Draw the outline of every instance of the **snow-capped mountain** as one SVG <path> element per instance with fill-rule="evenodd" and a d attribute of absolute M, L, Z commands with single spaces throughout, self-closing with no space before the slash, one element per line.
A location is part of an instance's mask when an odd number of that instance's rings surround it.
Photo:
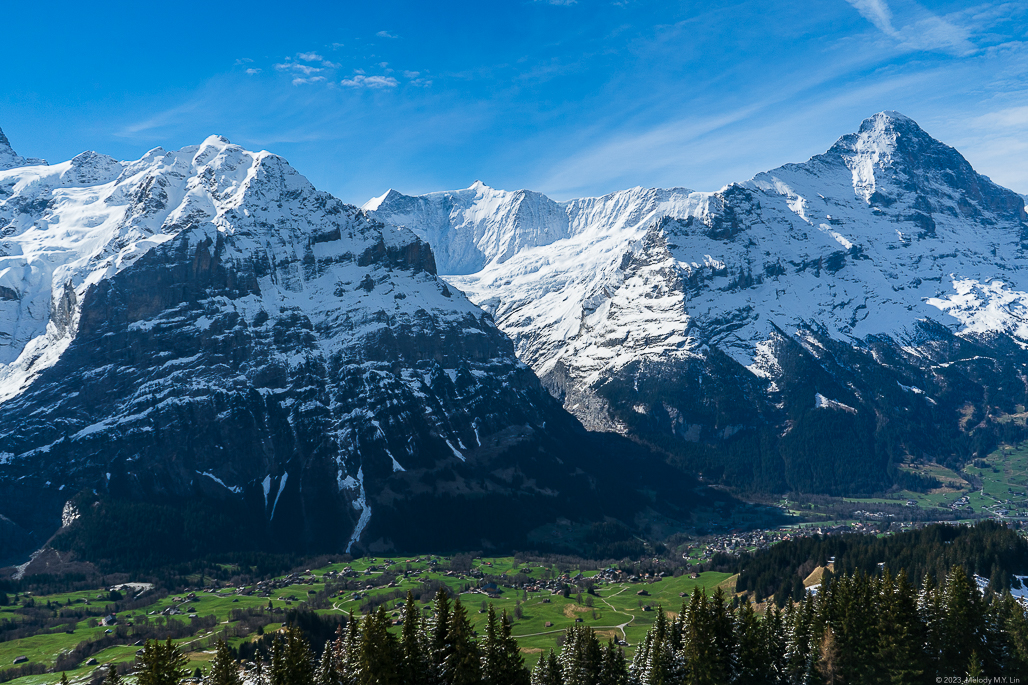
<path fill-rule="evenodd" d="M 12 148 L 8 139 L 4 133 L 0 129 L 0 170 L 4 170 L 29 165 L 46 165 L 45 160 L 30 158 L 26 159 L 18 155 Z"/>
<path fill-rule="evenodd" d="M 864 121 L 859 130 L 804 164 L 790 164 L 714 192 L 634 189 L 596 198 L 556 202 L 536 193 L 496 191 L 478 183 L 462 191 L 407 197 L 392 191 L 364 206 L 385 223 L 408 227 L 434 244 L 446 279 L 495 316 L 498 325 L 513 338 L 518 354 L 587 426 L 632 434 L 723 477 L 746 483 L 783 473 L 771 487 L 846 490 L 851 466 L 796 429 L 805 422 L 847 421 L 868 445 L 874 464 L 856 474 L 858 490 L 879 488 L 896 479 L 895 464 L 907 454 L 943 459 L 966 457 L 968 435 L 991 415 L 1025 403 L 1022 363 L 1028 332 L 1028 221 L 1023 198 L 976 173 L 958 152 L 929 137 L 912 119 L 885 111 Z M 932 438 L 921 439 L 905 428 L 911 410 L 943 425 Z M 811 464 L 823 462 L 831 477 L 810 477 Z M 963 354 L 992 360 L 987 364 L 958 359 Z"/>
<path fill-rule="evenodd" d="M 578 423 L 554 402 L 487 314 L 437 277 L 432 249 L 409 230 L 390 227 L 316 189 L 276 154 L 250 152 L 217 136 L 177 151 L 154 150 L 130 163 L 87 152 L 65 163 L 43 166 L 11 154 L 5 158 L 15 165 L 0 174 L 0 513 L 20 528 L 20 546 L 44 540 L 64 522 L 100 516 L 89 503 L 90 493 L 163 504 L 196 500 L 243 532 L 272 541 L 254 547 L 316 550 L 422 548 L 437 540 L 447 544 L 505 544 L 573 507 L 595 508 L 596 482 L 578 467 L 577 452 L 594 449 Z M 507 507 L 519 521 L 496 530 L 486 513 Z"/>

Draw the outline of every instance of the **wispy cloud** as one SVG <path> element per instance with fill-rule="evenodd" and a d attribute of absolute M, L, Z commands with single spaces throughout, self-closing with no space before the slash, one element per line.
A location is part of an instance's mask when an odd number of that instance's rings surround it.
<path fill-rule="evenodd" d="M 970 33 L 968 29 L 952 20 L 934 14 L 915 3 L 908 12 L 908 21 L 900 23 L 897 19 L 886 0 L 847 0 L 848 3 L 885 35 L 895 40 L 901 49 L 909 51 L 930 51 L 943 52 L 958 55 L 970 55 L 977 49 L 970 39 Z"/>
<path fill-rule="evenodd" d="M 202 103 L 198 100 L 194 100 L 165 110 L 147 118 L 125 126 L 113 134 L 121 138 L 150 138 L 153 132 L 164 129 L 179 122 L 184 118 L 191 116 L 198 111 L 202 111 Z"/>
<path fill-rule="evenodd" d="M 535 0 L 536 3 L 547 4 L 557 6 L 569 6 L 577 4 L 577 0 Z"/>
<path fill-rule="evenodd" d="M 324 58 L 316 52 L 304 52 L 302 53 L 298 53 L 297 57 L 302 60 L 310 62 L 315 61 L 322 61 Z"/>
<path fill-rule="evenodd" d="M 292 71 L 301 73 L 308 76 L 324 70 L 322 68 L 294 62 L 286 62 L 273 65 L 275 69 L 281 71 Z"/>
<path fill-rule="evenodd" d="M 885 34 L 896 37 L 897 33 L 892 24 L 892 14 L 890 9 L 884 0 L 847 0 L 858 12 Z"/>
<path fill-rule="evenodd" d="M 832 97 L 825 97 L 824 87 L 839 75 L 835 69 L 826 69 L 742 106 L 707 115 L 688 115 L 658 125 L 632 131 L 630 122 L 625 122 L 623 134 L 607 136 L 599 142 L 585 145 L 577 152 L 557 162 L 543 178 L 531 186 L 558 197 L 570 197 L 590 188 L 605 187 L 611 190 L 630 184 L 648 183 L 658 185 L 693 183 L 701 176 L 701 190 L 712 190 L 729 181 L 740 181 L 783 162 L 783 155 L 796 153 L 796 141 L 817 117 L 813 112 L 822 111 L 827 117 L 856 107 L 863 117 L 873 113 L 873 109 L 862 109 L 871 101 L 893 103 L 895 94 L 911 91 L 925 78 L 923 74 L 905 74 L 879 80 L 868 86 L 851 87 Z M 828 148 L 824 146 L 804 152 L 812 154 Z M 789 102 L 793 105 L 783 109 L 782 102 Z"/>
<path fill-rule="evenodd" d="M 252 63 L 254 60 L 250 58 L 237 58 L 234 63 L 236 66 L 240 66 L 245 64 Z"/>
<path fill-rule="evenodd" d="M 400 37 L 385 30 L 380 30 L 375 35 L 380 38 L 397 39 Z"/>
<path fill-rule="evenodd" d="M 994 181 L 1022 193 L 1028 193 L 1028 169 L 1023 161 L 1028 152 L 1028 103 L 1022 94 L 1021 102 L 1013 102 L 975 117 L 956 117 L 947 125 L 956 133 L 951 141 L 968 159 L 977 170 L 986 171 Z"/>
<path fill-rule="evenodd" d="M 258 74 L 262 72 L 262 69 L 258 68 L 249 68 L 245 70 L 245 73 L 249 75 L 254 75 Z"/>
<path fill-rule="evenodd" d="M 343 79 L 339 84 L 346 87 L 361 88 L 369 88 L 376 89 L 397 87 L 399 83 L 396 78 L 385 76 L 367 76 L 358 73 L 349 79 Z"/>
<path fill-rule="evenodd" d="M 322 82 L 326 81 L 326 77 L 321 76 L 308 77 L 310 78 L 299 77 L 292 79 L 292 85 L 296 86 L 311 83 L 315 83 Z"/>

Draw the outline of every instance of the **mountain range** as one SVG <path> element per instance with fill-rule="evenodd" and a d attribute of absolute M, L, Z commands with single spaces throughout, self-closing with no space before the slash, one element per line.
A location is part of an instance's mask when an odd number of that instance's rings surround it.
<path fill-rule="evenodd" d="M 358 208 L 317 190 L 281 157 L 250 152 L 218 136 L 174 152 L 158 148 L 131 162 L 88 151 L 61 165 L 18 156 L 0 133 L 0 557 L 17 561 L 49 539 L 52 550 L 99 562 L 134 556 L 155 564 L 226 550 L 391 552 L 431 549 L 503 549 L 585 541 L 593 524 L 624 539 L 698 527 L 704 511 L 727 520 L 741 503 L 692 479 L 741 491 L 864 494 L 932 485 L 906 468 L 912 460 L 959 464 L 1001 441 L 1023 439 L 1028 398 L 1028 220 L 1023 197 L 976 173 L 964 158 L 900 114 L 883 111 L 807 163 L 787 165 L 713 192 L 637 188 L 601 197 L 557 202 L 532 191 L 505 192 L 477 182 L 466 190 L 407 196 L 392 190 Z"/>
<path fill-rule="evenodd" d="M 95 559 L 138 557 L 155 563 L 227 548 L 346 552 L 459 547 L 495 548 L 524 542 L 528 532 L 567 514 L 600 520 L 609 512 L 629 519 L 649 504 L 621 481 L 595 475 L 614 454 L 613 443 L 599 442 L 551 398 L 489 315 L 437 276 L 433 250 L 411 231 L 391 227 L 315 188 L 277 155 L 247 151 L 218 136 L 176 151 L 154 150 L 128 163 L 88 151 L 60 165 L 19 158 L 4 139 L 0 185 L 0 535 L 6 557 L 18 557 L 68 527 L 55 546 Z M 666 467 L 626 440 L 617 458 L 642 461 L 639 477 Z M 516 519 L 498 526 L 498 516 L 517 511 Z"/>
<path fill-rule="evenodd" d="M 407 227 L 434 245 L 444 278 L 489 312 L 553 395 L 588 427 L 631 435 L 721 483 L 781 492 L 791 489 L 839 494 L 879 492 L 906 478 L 901 465 L 913 458 L 955 463 L 974 455 L 1024 423 L 1026 342 L 1028 338 L 1028 218 L 1023 197 L 980 176 L 957 151 L 933 139 L 912 120 L 896 112 L 882 112 L 806 163 L 786 165 L 713 192 L 637 188 L 600 197 L 557 202 L 532 191 L 497 191 L 477 182 L 468 189 L 410 197 L 391 190 L 363 207 L 387 224 Z"/>

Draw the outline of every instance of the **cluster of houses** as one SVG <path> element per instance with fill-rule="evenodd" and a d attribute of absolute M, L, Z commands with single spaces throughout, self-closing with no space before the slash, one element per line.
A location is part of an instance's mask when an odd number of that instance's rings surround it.
<path fill-rule="evenodd" d="M 709 559 L 719 553 L 736 556 L 744 552 L 765 549 L 778 542 L 818 534 L 825 534 L 822 527 L 807 527 L 803 528 L 770 530 L 757 530 L 742 532 L 733 532 L 711 536 L 706 542 L 690 545 L 683 554 L 683 558 L 690 559 L 698 549 L 701 559 Z"/>

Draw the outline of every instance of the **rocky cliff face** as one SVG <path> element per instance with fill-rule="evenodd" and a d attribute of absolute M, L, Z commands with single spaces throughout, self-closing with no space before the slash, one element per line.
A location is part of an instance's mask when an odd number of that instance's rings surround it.
<path fill-rule="evenodd" d="M 220 545 L 268 549 L 353 551 L 503 545 L 522 540 L 529 530 L 571 510 L 592 511 L 599 501 L 596 479 L 579 469 L 579 455 L 596 449 L 579 425 L 551 399 L 488 315 L 437 276 L 434 253 L 413 231 L 388 226 L 314 188 L 279 156 L 245 150 L 213 136 L 202 144 L 171 152 L 157 148 L 135 162 L 121 162 L 91 152 L 54 166 L 19 166 L 0 172 L 0 487 L 0 512 L 21 529 L 5 553 L 14 555 L 59 528 L 111 499 L 174 506 L 199 501 L 243 532 Z M 515 515 L 498 527 L 494 516 L 505 510 Z"/>
<path fill-rule="evenodd" d="M 41 159 L 31 158 L 24 158 L 18 155 L 12 148 L 8 139 L 1 129 L 0 132 L 0 170 L 3 170 L 33 165 L 46 165 L 46 161 Z"/>
<path fill-rule="evenodd" d="M 633 189 L 598 198 L 555 203 L 564 213 L 537 226 L 519 223 L 519 248 L 514 254 L 481 246 L 483 266 L 472 274 L 455 271 L 447 279 L 494 315 L 500 327 L 514 339 L 519 357 L 532 366 L 557 398 L 589 427 L 617 430 L 649 442 L 728 483 L 837 492 L 881 490 L 898 480 L 897 464 L 910 457 L 962 460 L 1012 429 L 996 421 L 1026 402 L 1023 362 L 1028 333 L 1023 312 L 1028 300 L 1027 219 L 1023 198 L 977 174 L 958 152 L 936 141 L 905 116 L 884 111 L 807 163 L 785 166 L 714 192 Z M 504 224 L 487 210 L 511 203 L 514 195 L 475 187 L 452 195 L 477 198 L 449 210 L 451 231 L 432 225 L 433 240 L 465 244 L 460 226 Z M 395 193 L 367 206 L 378 219 L 428 235 L 417 215 L 400 211 L 402 200 Z M 431 204 L 446 194 L 433 194 L 418 201 Z M 520 215 L 550 217 L 540 211 Z"/>

